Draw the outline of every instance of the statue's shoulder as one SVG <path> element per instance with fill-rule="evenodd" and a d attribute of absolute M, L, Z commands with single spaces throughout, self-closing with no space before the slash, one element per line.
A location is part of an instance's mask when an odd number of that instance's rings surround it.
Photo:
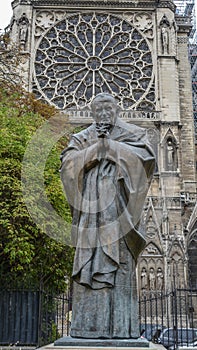
<path fill-rule="evenodd" d="M 85 129 L 80 131 L 80 132 L 73 134 L 72 135 L 68 146 L 62 151 L 61 155 L 61 159 L 63 159 L 64 155 L 69 151 L 74 149 L 77 150 L 83 149 L 84 144 L 88 144 L 87 143 L 86 141 L 90 139 L 91 135 L 94 135 L 95 131 L 95 128 L 93 124 L 92 125 Z"/>
<path fill-rule="evenodd" d="M 95 127 L 93 123 L 92 125 L 91 125 L 85 129 L 84 129 L 79 132 L 72 135 L 72 138 L 77 140 L 81 142 L 86 141 L 90 136 L 91 135 L 95 132 Z"/>
<path fill-rule="evenodd" d="M 127 131 L 127 133 L 132 133 L 130 134 L 135 135 L 141 137 L 146 135 L 146 131 L 147 131 L 146 129 L 138 126 L 134 124 L 128 123 L 119 118 L 118 118 L 117 122 L 117 126 L 122 129 Z"/>

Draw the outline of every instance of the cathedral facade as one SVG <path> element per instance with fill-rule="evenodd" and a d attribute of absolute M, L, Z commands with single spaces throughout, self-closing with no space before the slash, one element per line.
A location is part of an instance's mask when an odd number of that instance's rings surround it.
<path fill-rule="evenodd" d="M 197 287 L 197 260 L 195 253 L 197 241 L 196 204 L 196 176 L 191 77 L 190 66 L 188 58 L 188 36 L 191 29 L 190 18 L 176 14 L 176 6 L 172 0 L 96 0 L 14 0 L 12 4 L 13 8 L 13 16 L 10 26 L 10 39 L 19 43 L 21 50 L 23 75 L 27 89 L 33 91 L 37 98 L 44 100 L 62 110 L 66 110 L 69 115 L 71 123 L 79 125 L 87 125 L 91 120 L 88 107 L 93 97 L 100 92 L 109 92 L 116 98 L 121 108 L 121 116 L 126 121 L 146 128 L 157 157 L 157 163 L 154 176 L 143 213 L 142 224 L 147 236 L 147 245 L 140 257 L 138 265 L 138 282 L 140 293 L 149 293 L 153 291 L 170 290 L 174 285 L 180 288 Z"/>

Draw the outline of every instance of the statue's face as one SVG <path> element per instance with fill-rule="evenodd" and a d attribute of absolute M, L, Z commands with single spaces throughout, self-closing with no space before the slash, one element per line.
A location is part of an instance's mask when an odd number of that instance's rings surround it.
<path fill-rule="evenodd" d="M 92 104 L 92 107 L 93 117 L 96 122 L 97 123 L 101 123 L 114 125 L 116 121 L 118 114 L 118 108 L 116 103 L 113 97 L 112 96 L 102 95 L 97 97 L 96 97 Z"/>

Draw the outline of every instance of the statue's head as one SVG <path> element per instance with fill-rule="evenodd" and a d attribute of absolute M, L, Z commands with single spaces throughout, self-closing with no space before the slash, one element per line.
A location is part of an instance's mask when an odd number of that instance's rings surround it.
<path fill-rule="evenodd" d="M 114 97 L 111 95 L 107 93 L 100 93 L 94 98 L 91 105 L 92 115 L 93 119 L 98 123 L 104 123 L 114 125 L 118 116 L 119 112 L 119 107 Z"/>

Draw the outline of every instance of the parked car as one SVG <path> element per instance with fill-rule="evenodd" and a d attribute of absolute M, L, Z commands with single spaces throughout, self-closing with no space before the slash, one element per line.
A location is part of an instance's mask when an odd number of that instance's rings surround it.
<path fill-rule="evenodd" d="M 162 325 L 154 324 L 141 324 L 140 327 L 141 334 L 140 332 L 141 338 L 145 338 L 150 341 L 157 342 L 157 340 L 159 337 L 161 332 L 164 328 L 163 329 Z"/>
<path fill-rule="evenodd" d="M 158 343 L 161 344 L 168 349 L 170 349 L 170 350 L 177 347 L 178 346 L 186 345 L 195 341 L 196 339 L 197 341 L 197 328 L 167 328 L 163 330 L 158 338 Z"/>
<path fill-rule="evenodd" d="M 183 345 L 178 346 L 178 349 L 182 350 L 180 349 L 187 349 L 185 348 L 190 349 L 192 349 L 197 347 L 197 341 L 194 341 L 194 342 L 186 344 L 181 344 Z M 173 350 L 171 347 L 170 350 Z"/>

